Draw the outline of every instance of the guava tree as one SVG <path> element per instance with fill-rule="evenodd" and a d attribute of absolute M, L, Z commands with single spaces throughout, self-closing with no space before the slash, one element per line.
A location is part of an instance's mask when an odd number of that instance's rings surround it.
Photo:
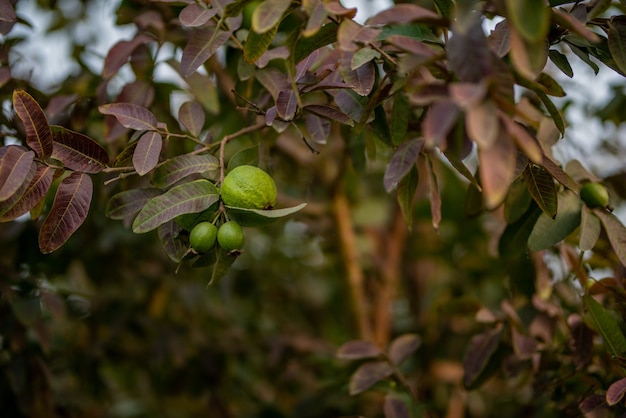
<path fill-rule="evenodd" d="M 2 113 L 0 117 L 0 219 L 2 223 L 0 353 L 0 402 L 14 416 L 207 416 L 386 416 L 511 416 L 616 415 L 624 412 L 626 338 L 623 333 L 626 296 L 622 280 L 626 259 L 626 229 L 617 215 L 626 192 L 621 171 L 604 180 L 576 160 L 558 161 L 552 150 L 569 132 L 562 108 L 568 87 L 557 80 L 575 77 L 572 60 L 600 71 L 626 72 L 626 4 L 621 1 L 428 0 L 394 4 L 359 24 L 355 10 L 333 0 L 122 1 L 116 11 L 117 25 L 135 28 L 133 37 L 114 43 L 95 71 L 89 56 L 89 40 L 74 40 L 71 60 L 79 70 L 55 87 L 39 88 L 35 77 L 19 71 L 20 48 L 31 22 L 18 1 L 0 0 Z M 71 35 L 97 2 L 55 8 L 58 2 L 37 2 L 52 12 L 54 24 L 47 30 Z M 618 95 L 598 115 L 617 124 L 622 122 Z"/>

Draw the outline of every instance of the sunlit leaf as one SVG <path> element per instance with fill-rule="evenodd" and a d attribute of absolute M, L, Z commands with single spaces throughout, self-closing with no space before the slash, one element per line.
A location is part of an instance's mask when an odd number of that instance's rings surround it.
<path fill-rule="evenodd" d="M 13 196 L 21 189 L 25 187 L 34 175 L 35 169 L 33 161 L 35 156 L 33 151 L 29 151 L 25 148 L 20 146 L 13 145 L 11 146 L 0 147 L 0 203 L 4 205 Z"/>
<path fill-rule="evenodd" d="M 464 374 L 463 379 L 463 384 L 467 389 L 476 387 L 478 383 L 482 381 L 483 375 L 488 370 L 488 364 L 496 352 L 500 344 L 502 332 L 502 327 L 488 330 L 472 337 L 467 348 L 463 365 Z"/>
<path fill-rule="evenodd" d="M 394 153 L 387 167 L 384 177 L 383 182 L 385 189 L 389 192 L 394 189 L 397 185 L 415 164 L 424 144 L 424 140 L 420 138 L 410 140 L 401 145 Z"/>
<path fill-rule="evenodd" d="M 219 167 L 219 161 L 213 155 L 207 154 L 183 154 L 171 158 L 164 162 L 155 169 L 152 175 L 151 180 L 152 184 L 157 187 L 164 188 L 171 186 L 182 179 L 192 174 L 199 173 L 205 173 L 217 170 Z"/>
<path fill-rule="evenodd" d="M 40 165 L 37 169 L 28 186 L 20 194 L 19 198 L 10 206 L 6 204 L 6 213 L 4 210 L 6 201 L 0 204 L 0 215 L 1 213 L 0 222 L 5 222 L 13 220 L 29 211 L 44 198 L 52 183 L 54 169 L 44 165 Z M 25 179 L 29 177 L 27 175 Z"/>
<path fill-rule="evenodd" d="M 525 169 L 522 175 L 526 183 L 526 186 L 530 194 L 535 201 L 545 214 L 551 218 L 555 217 L 557 213 L 557 190 L 552 176 L 540 167 L 532 165 L 528 165 Z"/>
<path fill-rule="evenodd" d="M 354 341 L 350 341 L 343 344 L 338 348 L 336 354 L 338 358 L 350 360 L 356 360 L 372 358 L 376 358 L 383 354 L 381 351 L 375 344 L 367 341 L 356 340 Z"/>
<path fill-rule="evenodd" d="M 158 121 L 152 112 L 145 107 L 130 103 L 110 103 L 108 104 L 102 105 L 98 108 L 101 113 L 114 116 L 124 127 L 136 130 L 157 130 Z"/>
<path fill-rule="evenodd" d="M 563 240 L 580 225 L 581 202 L 578 195 L 567 189 L 558 194 L 558 209 L 556 217 L 552 218 L 544 213 L 539 217 L 528 240 L 528 245 L 531 250 L 537 251 L 549 248 Z"/>
<path fill-rule="evenodd" d="M 626 267 L 626 228 L 615 215 L 605 210 L 596 208 L 597 209 L 593 209 L 593 213 L 599 218 L 603 225 L 612 247 L 621 263 Z"/>
<path fill-rule="evenodd" d="M 161 135 L 158 132 L 150 131 L 145 133 L 139 138 L 137 146 L 133 154 L 133 165 L 137 173 L 142 176 L 151 171 L 158 163 L 163 144 Z"/>
<path fill-rule="evenodd" d="M 349 384 L 349 391 L 350 395 L 356 395 L 366 390 L 388 376 L 390 376 L 393 372 L 392 368 L 385 361 L 377 361 L 373 362 L 367 362 L 361 365 L 352 375 Z"/>
<path fill-rule="evenodd" d="M 46 117 L 42 109 L 32 96 L 23 90 L 15 90 L 13 93 L 13 104 L 16 114 L 23 124 L 26 136 L 26 142 L 31 149 L 33 149 L 39 158 L 44 159 L 48 158 L 51 154 L 53 149 L 53 140 L 51 131 Z"/>
<path fill-rule="evenodd" d="M 580 229 L 579 244 L 580 250 L 585 251 L 593 249 L 601 233 L 601 224 L 599 218 L 585 205 L 582 206 Z"/>
<path fill-rule="evenodd" d="M 205 123 L 205 114 L 200 104 L 196 101 L 189 101 L 182 104 L 179 110 L 179 119 L 183 126 L 194 136 L 199 136 Z"/>
<path fill-rule="evenodd" d="M 70 130 L 59 126 L 51 126 L 54 142 L 53 146 L 52 157 L 62 162 L 65 167 L 75 171 L 87 173 L 97 173 L 102 171 L 109 162 L 109 157 L 105 148 L 88 136 Z"/>
<path fill-rule="evenodd" d="M 479 147 L 478 151 L 479 163 L 479 173 L 485 205 L 487 209 L 493 209 L 503 202 L 509 187 L 513 181 L 515 176 L 516 156 L 517 150 L 513 141 L 508 134 L 502 133 L 497 141 L 491 146 L 486 149 Z"/>
<path fill-rule="evenodd" d="M 622 378 L 612 383 L 607 390 L 606 395 L 606 400 L 608 405 L 611 406 L 618 404 L 623 398 L 626 391 L 626 378 Z"/>
<path fill-rule="evenodd" d="M 50 253 L 61 247 L 82 224 L 87 216 L 92 198 L 93 188 L 91 177 L 84 173 L 74 172 L 62 180 L 57 189 L 55 197 L 50 211 L 44 220 L 39 233 L 39 247 L 42 253 Z"/>
<path fill-rule="evenodd" d="M 186 77 L 190 76 L 197 68 L 205 62 L 216 52 L 218 48 L 225 44 L 229 38 L 231 33 L 226 31 L 221 30 L 214 27 L 206 27 L 194 31 L 191 35 L 184 49 L 180 63 L 182 76 Z"/>
<path fill-rule="evenodd" d="M 253 31 L 259 34 L 262 34 L 271 30 L 276 27 L 291 4 L 291 0 L 265 0 L 256 7 L 252 15 L 252 27 Z"/>
<path fill-rule="evenodd" d="M 626 353 L 626 339 L 620 327 L 620 321 L 608 310 L 590 295 L 584 295 L 582 298 L 586 313 L 587 320 L 594 329 L 602 336 L 604 344 L 612 356 L 621 357 Z"/>
<path fill-rule="evenodd" d="M 267 225 L 274 222 L 279 219 L 293 214 L 299 211 L 305 207 L 307 203 L 301 203 L 299 205 L 287 208 L 265 210 L 255 209 L 239 208 L 230 206 L 226 206 L 226 210 L 229 217 L 237 222 L 242 226 L 254 227 Z"/>
<path fill-rule="evenodd" d="M 180 215 L 188 213 L 200 212 L 208 208 L 218 200 L 219 196 L 213 193 L 215 187 L 210 181 L 201 179 L 179 185 L 148 201 L 138 214 L 133 223 L 132 229 L 136 233 L 143 233 L 148 232 L 173 219 Z"/>

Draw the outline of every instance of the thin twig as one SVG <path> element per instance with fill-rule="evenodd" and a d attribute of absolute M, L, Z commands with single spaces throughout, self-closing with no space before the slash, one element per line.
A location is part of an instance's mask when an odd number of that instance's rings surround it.
<path fill-rule="evenodd" d="M 224 160 L 225 150 L 226 145 L 229 141 L 246 134 L 263 128 L 266 126 L 265 123 L 257 123 L 257 124 L 245 127 L 236 132 L 229 135 L 224 136 L 220 142 L 219 158 L 220 172 L 220 185 L 224 178 L 225 168 Z"/>

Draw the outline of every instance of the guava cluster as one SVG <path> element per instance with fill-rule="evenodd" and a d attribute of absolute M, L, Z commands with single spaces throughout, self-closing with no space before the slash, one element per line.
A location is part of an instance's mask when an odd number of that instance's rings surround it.
<path fill-rule="evenodd" d="M 220 197 L 224 205 L 237 208 L 266 210 L 270 209 L 276 204 L 277 190 L 275 183 L 271 176 L 261 169 L 250 165 L 242 165 L 231 170 L 224 178 L 221 185 Z M 191 248 L 200 254 L 207 253 L 215 248 L 216 244 L 229 254 L 240 253 L 245 243 L 245 234 L 241 225 L 233 220 L 226 220 L 217 226 L 211 222 L 206 221 L 200 222 L 191 229 L 189 239 Z"/>

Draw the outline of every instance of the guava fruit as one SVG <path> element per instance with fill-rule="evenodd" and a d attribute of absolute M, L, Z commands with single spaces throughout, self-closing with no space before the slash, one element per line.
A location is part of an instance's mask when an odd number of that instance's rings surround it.
<path fill-rule="evenodd" d="M 276 203 L 277 191 L 275 183 L 271 176 L 261 169 L 255 166 L 247 165 L 243 165 L 233 168 L 225 177 L 221 186 L 221 198 L 225 205 L 234 207 L 250 209 L 271 209 Z"/>
<path fill-rule="evenodd" d="M 240 250 L 243 248 L 245 241 L 245 237 L 243 229 L 236 221 L 228 221 L 220 226 L 217 232 L 217 241 L 220 247 L 226 251 L 229 252 L 236 250 Z"/>
<path fill-rule="evenodd" d="M 601 184 L 594 182 L 588 182 L 583 185 L 580 190 L 580 197 L 583 202 L 590 208 L 599 208 L 597 207 L 606 208 L 609 204 L 609 194 L 607 189 Z"/>
<path fill-rule="evenodd" d="M 215 246 L 218 230 L 216 226 L 209 222 L 200 222 L 191 230 L 189 239 L 191 247 L 198 253 L 205 253 L 211 250 Z"/>

